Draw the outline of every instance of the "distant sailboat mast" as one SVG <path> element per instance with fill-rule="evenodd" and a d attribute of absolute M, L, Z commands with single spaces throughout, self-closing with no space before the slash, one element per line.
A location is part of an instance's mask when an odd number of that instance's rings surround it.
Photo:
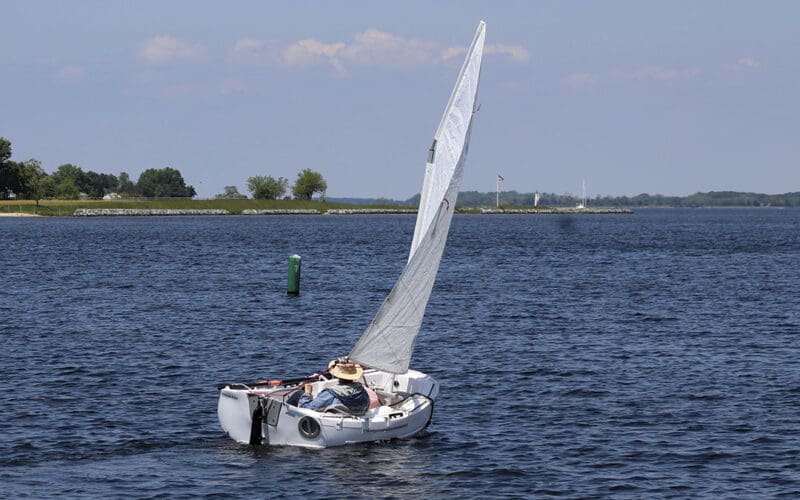
<path fill-rule="evenodd" d="M 582 179 L 582 201 L 583 207 L 586 207 L 586 192 L 585 179 Z"/>

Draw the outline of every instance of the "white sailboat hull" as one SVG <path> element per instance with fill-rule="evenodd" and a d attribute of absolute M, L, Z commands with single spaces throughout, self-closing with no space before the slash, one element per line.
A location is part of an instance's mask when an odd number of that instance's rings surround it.
<path fill-rule="evenodd" d="M 372 409 L 362 416 L 323 412 L 300 408 L 286 402 L 291 393 L 291 387 L 252 388 L 239 384 L 227 385 L 220 390 L 218 414 L 222 428 L 231 438 L 240 443 L 321 448 L 340 446 L 353 443 L 407 438 L 417 435 L 427 427 L 431 420 L 439 385 L 434 379 L 422 373 L 412 370 L 401 376 L 375 370 L 367 370 L 364 374 L 365 385 L 375 392 L 383 404 Z M 314 395 L 337 381 L 321 378 L 312 384 Z"/>

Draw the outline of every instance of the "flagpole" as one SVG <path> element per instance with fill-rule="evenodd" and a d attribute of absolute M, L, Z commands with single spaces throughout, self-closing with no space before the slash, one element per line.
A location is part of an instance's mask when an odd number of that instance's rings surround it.
<path fill-rule="evenodd" d="M 499 174 L 497 174 L 496 179 L 496 208 L 500 209 L 499 208 L 499 183 L 505 179 Z"/>

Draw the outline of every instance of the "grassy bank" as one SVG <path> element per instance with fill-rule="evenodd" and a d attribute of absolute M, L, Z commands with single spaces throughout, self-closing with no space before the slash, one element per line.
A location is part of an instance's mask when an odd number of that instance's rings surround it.
<path fill-rule="evenodd" d="M 148 209 L 222 209 L 227 210 L 232 214 L 239 214 L 246 209 L 314 209 L 324 212 L 330 209 L 353 208 L 409 208 L 407 207 L 371 206 L 355 205 L 314 201 L 286 200 L 262 200 L 242 199 L 226 200 L 222 199 L 204 200 L 199 200 L 180 198 L 165 198 L 161 199 L 81 200 L 40 200 L 38 208 L 33 200 L 0 200 L 0 213 L 21 213 L 36 214 L 46 216 L 72 216 L 77 208 L 95 208 L 99 209 L 108 208 Z"/>

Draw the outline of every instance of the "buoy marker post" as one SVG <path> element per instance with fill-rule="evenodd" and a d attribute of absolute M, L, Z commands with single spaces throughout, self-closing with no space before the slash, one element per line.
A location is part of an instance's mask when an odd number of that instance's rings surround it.
<path fill-rule="evenodd" d="M 287 294 L 290 295 L 299 295 L 300 291 L 301 261 L 301 256 L 297 255 L 290 255 L 288 263 L 288 271 Z"/>

